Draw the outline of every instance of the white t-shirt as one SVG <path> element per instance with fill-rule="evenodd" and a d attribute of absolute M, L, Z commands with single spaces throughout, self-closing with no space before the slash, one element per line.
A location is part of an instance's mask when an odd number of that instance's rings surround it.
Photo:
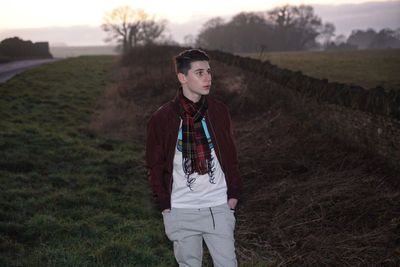
<path fill-rule="evenodd" d="M 213 178 L 211 183 L 209 174 L 200 175 L 196 172 L 190 175 L 191 182 L 189 187 L 188 185 L 186 176 L 183 170 L 182 163 L 182 119 L 181 121 L 175 153 L 173 165 L 173 184 L 171 198 L 171 206 L 177 208 L 200 208 L 211 207 L 223 204 L 227 202 L 227 188 L 224 171 L 223 172 L 215 152 L 207 126 L 204 118 L 203 117 L 202 124 L 204 129 L 210 146 L 213 165 Z"/>

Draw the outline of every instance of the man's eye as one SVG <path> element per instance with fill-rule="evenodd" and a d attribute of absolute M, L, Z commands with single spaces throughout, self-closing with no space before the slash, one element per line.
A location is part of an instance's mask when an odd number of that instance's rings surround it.
<path fill-rule="evenodd" d="M 203 72 L 198 72 L 198 75 L 201 76 L 203 75 Z"/>

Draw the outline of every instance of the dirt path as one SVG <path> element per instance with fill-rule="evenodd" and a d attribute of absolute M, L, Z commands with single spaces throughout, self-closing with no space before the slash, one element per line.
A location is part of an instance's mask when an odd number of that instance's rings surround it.
<path fill-rule="evenodd" d="M 10 79 L 17 74 L 22 72 L 26 70 L 43 64 L 60 60 L 61 59 L 58 58 L 54 59 L 44 59 L 28 60 L 24 60 L 16 61 L 8 63 L 0 64 L 0 83 L 3 83 Z"/>

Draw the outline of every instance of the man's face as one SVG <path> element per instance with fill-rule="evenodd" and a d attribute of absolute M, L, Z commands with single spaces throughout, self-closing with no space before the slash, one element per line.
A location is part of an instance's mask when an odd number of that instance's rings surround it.
<path fill-rule="evenodd" d="M 210 91 L 211 85 L 211 73 L 210 66 L 208 61 L 195 61 L 191 63 L 191 67 L 189 70 L 187 75 L 181 74 L 178 75 L 179 80 L 181 83 L 183 88 L 189 93 L 194 96 L 199 97 L 203 95 L 208 95 Z"/>

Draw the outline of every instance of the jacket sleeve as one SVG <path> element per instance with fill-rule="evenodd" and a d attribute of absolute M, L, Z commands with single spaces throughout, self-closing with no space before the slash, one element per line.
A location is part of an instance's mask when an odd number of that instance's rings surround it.
<path fill-rule="evenodd" d="M 230 168 L 226 170 L 230 185 L 228 188 L 228 198 L 234 198 L 239 199 L 242 191 L 242 183 L 239 170 L 239 163 L 238 159 L 236 146 L 235 144 L 234 131 L 230 114 L 228 108 L 224 106 L 226 111 L 225 113 L 226 115 L 227 129 L 228 127 L 226 136 L 228 144 L 232 152 L 228 157 L 229 163 Z"/>
<path fill-rule="evenodd" d="M 157 116 L 152 116 L 149 121 L 147 127 L 146 149 L 145 156 L 146 166 L 148 173 L 148 178 L 150 185 L 152 189 L 153 197 L 160 211 L 165 209 L 170 208 L 170 199 L 168 186 L 164 179 L 164 173 L 165 169 L 166 159 L 163 142 L 161 137 L 162 131 L 157 125 Z"/>

